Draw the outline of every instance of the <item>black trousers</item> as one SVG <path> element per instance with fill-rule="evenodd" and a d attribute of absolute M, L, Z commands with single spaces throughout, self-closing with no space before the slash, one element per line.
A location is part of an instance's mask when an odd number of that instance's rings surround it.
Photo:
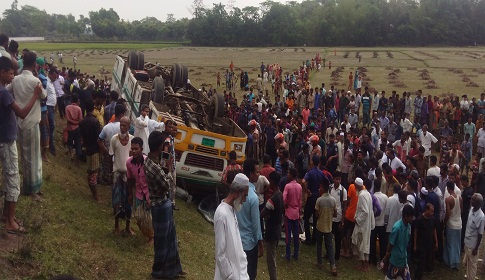
<path fill-rule="evenodd" d="M 61 119 L 63 119 L 65 115 L 65 111 L 66 105 L 65 106 L 64 96 L 60 96 L 62 97 L 57 97 L 57 104 L 59 112 Z"/>
<path fill-rule="evenodd" d="M 244 253 L 245 252 L 247 256 L 247 260 L 248 264 L 247 266 L 247 270 L 250 280 L 252 280 L 256 279 L 257 274 L 258 258 L 258 246 L 257 244 L 254 248 L 248 251 L 245 250 Z"/>
<path fill-rule="evenodd" d="M 380 260 L 383 259 L 386 253 L 388 241 L 388 235 L 386 232 L 386 226 L 376 226 L 374 230 L 371 231 L 370 248 L 370 254 L 369 259 L 370 263 L 375 264 Z M 378 259 L 376 253 L 377 237 L 379 240 L 379 257 Z"/>
<path fill-rule="evenodd" d="M 416 253 L 418 260 L 417 266 L 415 272 L 414 279 L 419 280 L 421 280 L 425 271 L 428 272 L 432 272 L 434 269 L 434 251 L 433 249 L 423 250 L 419 250 L 419 247 Z"/>
<path fill-rule="evenodd" d="M 332 225 L 332 232 L 334 236 L 335 248 L 335 261 L 339 261 L 343 234 L 343 226 L 341 231 L 339 225 L 342 223 L 340 222 L 333 222 Z M 343 216 L 342 219 L 344 218 Z"/>
<path fill-rule="evenodd" d="M 317 196 L 311 196 L 307 198 L 307 199 L 304 210 L 304 214 L 303 221 L 304 219 L 305 239 L 306 244 L 310 242 L 315 244 L 316 240 L 315 232 L 316 227 L 315 226 L 316 222 L 315 215 L 315 206 L 317 198 Z M 313 236 L 310 230 L 310 217 L 313 217 Z"/>

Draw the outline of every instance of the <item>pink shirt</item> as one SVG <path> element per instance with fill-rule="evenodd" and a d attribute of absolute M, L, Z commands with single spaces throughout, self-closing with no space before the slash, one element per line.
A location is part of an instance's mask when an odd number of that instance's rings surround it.
<path fill-rule="evenodd" d="M 147 184 L 143 166 L 142 164 L 138 165 L 134 164 L 130 161 L 134 158 L 130 156 L 126 162 L 127 172 L 127 179 L 135 179 L 136 181 L 136 187 L 135 194 L 137 199 L 141 200 L 145 197 L 147 203 L 150 203 L 149 196 L 148 184 Z M 147 156 L 143 155 L 143 159 L 145 160 Z"/>
<path fill-rule="evenodd" d="M 65 111 L 67 122 L 67 129 L 68 131 L 72 131 L 78 128 L 79 127 L 79 123 L 82 119 L 82 114 L 81 109 L 78 105 L 70 104 L 72 105 L 68 105 L 65 109 Z"/>
<path fill-rule="evenodd" d="M 285 216 L 292 220 L 298 220 L 300 217 L 300 212 L 302 200 L 302 186 L 294 180 L 286 184 L 283 194 L 283 198 L 285 206 Z"/>
<path fill-rule="evenodd" d="M 310 114 L 310 110 L 305 108 L 305 109 L 302 110 L 303 123 L 307 126 L 308 125 L 308 121 Z"/>

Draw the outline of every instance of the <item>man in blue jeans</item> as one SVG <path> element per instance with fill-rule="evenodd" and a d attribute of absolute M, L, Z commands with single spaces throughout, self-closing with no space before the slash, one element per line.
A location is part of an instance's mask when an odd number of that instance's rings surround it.
<path fill-rule="evenodd" d="M 236 213 L 243 249 L 246 254 L 248 264 L 247 268 L 249 277 L 252 280 L 256 279 L 257 273 L 258 257 L 263 256 L 264 249 L 263 244 L 263 240 L 261 228 L 259 206 L 259 201 L 254 184 L 259 179 L 259 162 L 254 159 L 248 159 L 244 161 L 243 168 L 243 172 L 250 180 L 248 194 L 246 201 L 242 206 L 241 210 Z"/>

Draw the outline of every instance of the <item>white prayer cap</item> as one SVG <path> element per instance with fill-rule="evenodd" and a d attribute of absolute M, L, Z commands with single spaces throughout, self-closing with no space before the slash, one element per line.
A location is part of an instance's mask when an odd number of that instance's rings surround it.
<path fill-rule="evenodd" d="M 359 186 L 363 186 L 363 180 L 361 178 L 357 177 L 355 180 L 355 184 Z"/>
<path fill-rule="evenodd" d="M 238 173 L 235 177 L 233 181 L 234 182 L 239 184 L 243 186 L 249 186 L 249 181 L 248 177 L 244 174 L 242 173 Z"/>

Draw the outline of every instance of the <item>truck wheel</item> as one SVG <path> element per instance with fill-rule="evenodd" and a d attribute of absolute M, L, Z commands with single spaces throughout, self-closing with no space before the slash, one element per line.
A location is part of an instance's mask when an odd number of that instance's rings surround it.
<path fill-rule="evenodd" d="M 137 55 L 138 57 L 137 70 L 144 70 L 144 64 L 145 62 L 144 57 L 144 53 L 140 52 L 139 51 Z"/>
<path fill-rule="evenodd" d="M 224 111 L 225 103 L 223 94 L 217 93 L 211 98 L 213 98 L 214 114 L 213 118 L 220 117 L 224 117 Z"/>
<path fill-rule="evenodd" d="M 181 85 L 182 87 L 186 87 L 188 80 L 188 70 L 187 66 L 181 66 L 181 76 L 182 80 L 181 81 Z"/>
<path fill-rule="evenodd" d="M 171 71 L 172 79 L 172 86 L 174 89 L 179 87 L 179 83 L 181 75 L 181 68 L 179 64 L 173 64 L 172 67 Z"/>
<path fill-rule="evenodd" d="M 152 101 L 156 103 L 164 104 L 165 88 L 165 84 L 163 78 L 159 76 L 158 76 L 153 79 L 152 88 L 153 97 L 152 95 Z"/>
<path fill-rule="evenodd" d="M 138 56 L 136 52 L 133 51 L 129 53 L 128 58 L 128 62 L 129 68 L 133 70 L 137 70 L 138 64 Z"/>

